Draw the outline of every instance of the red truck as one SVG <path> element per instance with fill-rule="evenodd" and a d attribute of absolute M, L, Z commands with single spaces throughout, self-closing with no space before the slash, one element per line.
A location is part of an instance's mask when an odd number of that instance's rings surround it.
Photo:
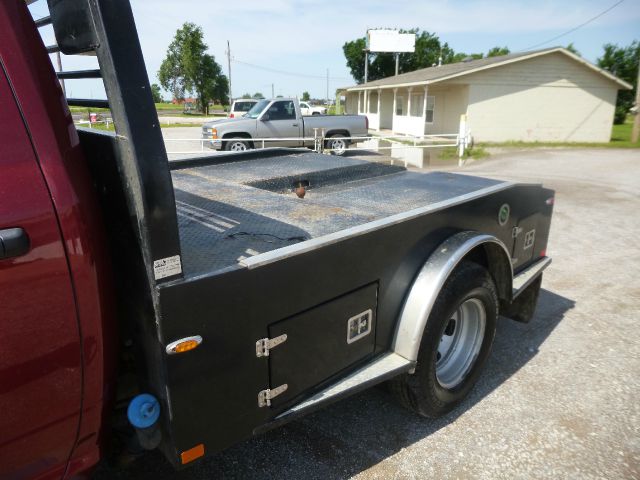
<path fill-rule="evenodd" d="M 399 167 L 288 149 L 275 149 L 168 161 L 128 0 L 48 0 L 49 16 L 33 20 L 23 0 L 2 0 L 0 14 L 0 479 L 69 478 L 90 470 L 108 451 L 125 456 L 156 448 L 177 468 L 385 380 L 403 404 L 423 416 L 437 417 L 456 407 L 471 390 L 490 352 L 498 315 L 528 322 L 533 315 L 544 269 L 551 263 L 546 254 L 554 192 L 539 185 L 519 184 L 452 174 L 411 172 Z M 68 105 L 110 108 L 116 132 L 76 128 Z M 59 80 L 102 78 L 107 99 L 65 98 Z M 99 68 L 55 73 L 47 54 L 95 56 Z M 57 43 L 45 47 L 37 29 L 51 24 Z"/>

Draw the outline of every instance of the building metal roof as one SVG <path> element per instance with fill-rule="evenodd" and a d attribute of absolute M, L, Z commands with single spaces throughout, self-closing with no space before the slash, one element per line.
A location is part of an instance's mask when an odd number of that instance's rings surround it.
<path fill-rule="evenodd" d="M 484 70 L 557 52 L 564 54 L 616 83 L 622 89 L 633 89 L 632 85 L 624 81 L 607 71 L 598 67 L 590 62 L 562 47 L 554 47 L 540 50 L 515 53 L 504 55 L 435 66 L 421 69 L 361 84 L 343 88 L 344 91 L 353 91 L 413 86 L 418 85 L 429 85 Z"/>

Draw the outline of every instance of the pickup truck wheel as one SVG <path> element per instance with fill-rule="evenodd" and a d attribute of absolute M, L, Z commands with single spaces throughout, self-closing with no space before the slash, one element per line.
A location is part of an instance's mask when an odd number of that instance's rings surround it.
<path fill-rule="evenodd" d="M 339 156 L 343 156 L 346 152 L 348 147 L 348 142 L 345 136 L 341 134 L 336 134 L 331 136 L 330 136 L 326 142 L 325 148 L 330 149 L 332 154 Z"/>
<path fill-rule="evenodd" d="M 233 140 L 231 141 L 227 141 L 225 145 L 225 150 L 230 151 L 238 152 L 241 151 L 245 151 L 249 149 L 250 147 L 248 142 L 244 141 L 237 140 Z"/>
<path fill-rule="evenodd" d="M 422 338 L 414 374 L 405 374 L 391 381 L 390 389 L 404 406 L 425 417 L 436 418 L 453 410 L 468 394 L 476 382 L 489 355 L 495 334 L 498 312 L 498 299 L 496 287 L 489 273 L 481 265 L 465 261 L 458 266 L 448 279 L 435 303 L 427 322 Z"/>

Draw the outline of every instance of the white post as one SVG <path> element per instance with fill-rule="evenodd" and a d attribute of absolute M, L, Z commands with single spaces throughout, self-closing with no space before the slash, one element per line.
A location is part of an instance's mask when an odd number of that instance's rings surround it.
<path fill-rule="evenodd" d="M 424 95 L 422 113 L 422 124 L 423 128 L 422 129 L 424 135 L 426 120 L 427 99 L 428 91 L 428 86 L 424 86 Z"/>
<path fill-rule="evenodd" d="M 412 87 L 408 87 L 407 92 L 407 111 L 406 115 L 409 116 L 411 115 L 411 97 Z"/>
<path fill-rule="evenodd" d="M 393 100 L 392 121 L 392 134 L 395 134 L 395 121 L 397 102 L 397 88 L 393 88 Z"/>
<path fill-rule="evenodd" d="M 358 91 L 358 109 L 357 113 L 360 114 L 362 112 L 361 107 L 361 102 L 362 92 L 360 91 Z"/>
<path fill-rule="evenodd" d="M 458 147 L 459 165 L 464 164 L 462 159 L 464 155 L 466 149 L 467 137 L 467 118 L 466 114 L 462 114 L 460 117 L 459 131 L 458 136 Z"/>
<path fill-rule="evenodd" d="M 380 111 L 381 105 L 381 89 L 378 89 L 377 102 L 377 104 L 378 126 L 377 131 L 381 131 L 381 109 Z"/>
<path fill-rule="evenodd" d="M 370 113 L 369 110 L 369 99 L 368 92 L 369 91 L 365 90 L 364 93 L 365 113 Z"/>

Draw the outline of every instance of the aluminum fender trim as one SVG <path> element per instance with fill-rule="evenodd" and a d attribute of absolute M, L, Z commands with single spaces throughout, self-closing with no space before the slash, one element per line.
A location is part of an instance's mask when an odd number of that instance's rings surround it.
<path fill-rule="evenodd" d="M 424 329 L 433 306 L 446 280 L 461 260 L 474 248 L 487 243 L 499 245 L 503 250 L 511 269 L 510 254 L 503 242 L 494 236 L 470 231 L 465 231 L 454 235 L 441 244 L 429 258 L 418 274 L 408 293 L 399 318 L 398 324 L 392 345 L 392 350 L 410 361 L 416 361 Z"/>

